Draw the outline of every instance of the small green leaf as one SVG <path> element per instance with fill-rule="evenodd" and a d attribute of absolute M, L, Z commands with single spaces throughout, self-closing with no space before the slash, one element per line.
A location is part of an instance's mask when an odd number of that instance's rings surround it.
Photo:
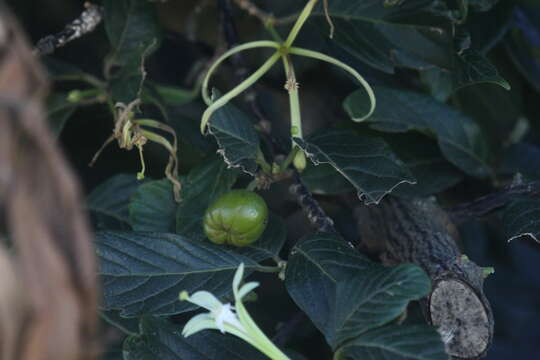
<path fill-rule="evenodd" d="M 103 284 L 103 300 L 102 307 L 106 310 L 122 310 L 120 315 L 124 317 L 132 317 L 148 313 L 158 315 L 171 315 L 193 310 L 195 306 L 187 302 L 180 302 L 177 297 L 181 291 L 185 290 L 191 293 L 198 290 L 208 290 L 219 297 L 232 293 L 231 283 L 238 265 L 243 262 L 249 274 L 257 264 L 248 258 L 207 242 L 192 240 L 182 236 L 171 234 L 127 232 L 97 232 L 96 237 L 96 246 L 100 264 L 100 274 Z"/>
<path fill-rule="evenodd" d="M 210 122 L 209 132 L 215 137 L 219 147 L 218 153 L 222 155 L 226 163 L 231 167 L 239 167 L 245 172 L 254 176 L 257 169 L 257 165 L 255 161 L 259 147 L 259 138 L 252 123 L 245 113 L 230 103 L 218 110 L 213 114 Z"/>
<path fill-rule="evenodd" d="M 524 237 L 529 237 L 538 242 L 540 242 L 540 200 L 530 199 L 528 200 L 518 200 L 509 205 L 503 212 L 503 221 L 505 229 L 505 234 L 509 241 Z"/>
<path fill-rule="evenodd" d="M 146 0 L 104 0 L 105 27 L 112 49 L 112 51 L 107 60 L 111 65 L 124 66 L 131 62 L 135 58 L 139 58 L 149 46 L 160 39 L 162 35 L 158 20 L 155 11 L 154 5 Z"/>
<path fill-rule="evenodd" d="M 110 82 L 110 87 L 114 101 L 122 102 L 127 104 L 140 97 L 146 75 L 144 68 L 145 59 L 157 48 L 162 36 L 161 29 L 155 11 L 154 5 L 145 0 L 104 0 L 105 16 L 105 27 L 112 49 L 106 60 L 106 75 Z"/>
<path fill-rule="evenodd" d="M 73 114 L 77 108 L 77 104 L 71 102 L 67 100 L 68 95 L 65 93 L 53 93 L 47 97 L 47 114 L 49 126 L 51 129 L 54 135 L 59 136 L 63 129 L 66 122 Z"/>
<path fill-rule="evenodd" d="M 426 325 L 416 325 L 404 326 L 392 325 L 372 330 L 347 343 L 336 352 L 334 356 L 334 360 L 352 360 L 375 359 L 410 360 L 448 360 L 449 358 L 446 353 L 440 336 L 434 328 Z"/>
<path fill-rule="evenodd" d="M 202 219 L 207 208 L 211 202 L 223 193 L 229 190 L 236 181 L 239 171 L 235 169 L 228 169 L 226 164 L 221 159 L 215 158 L 213 159 L 208 159 L 201 165 L 191 170 L 183 184 L 181 196 L 182 200 L 177 210 L 176 217 L 176 232 L 189 238 L 203 240 L 206 238 L 203 231 Z"/>
<path fill-rule="evenodd" d="M 439 147 L 446 158 L 452 163 L 470 175 L 478 177 L 484 177 L 491 176 L 493 172 L 489 164 L 490 160 L 486 144 L 478 126 L 468 117 L 445 104 L 439 102 L 429 96 L 411 91 L 399 90 L 382 87 L 375 87 L 375 92 L 377 99 L 377 108 L 374 114 L 367 120 L 373 129 L 391 133 L 415 130 L 434 137 L 438 140 Z M 353 92 L 345 101 L 344 106 L 349 115 L 354 118 L 361 114 L 368 105 L 367 100 L 362 92 Z"/>
<path fill-rule="evenodd" d="M 132 196 L 129 206 L 129 213 L 130 223 L 134 231 L 172 232 L 173 232 L 175 227 L 175 219 L 178 203 L 174 200 L 172 183 L 167 179 L 148 182 L 138 187 L 137 191 Z"/>
<path fill-rule="evenodd" d="M 241 360 L 264 360 L 269 359 L 253 347 L 245 342 L 233 336 L 226 336 L 216 331 L 204 331 L 186 338 L 181 335 L 183 325 L 174 323 L 155 317 L 146 316 L 141 319 L 141 335 L 128 337 L 124 343 L 124 360 Z"/>
<path fill-rule="evenodd" d="M 130 200 L 132 196 L 143 182 L 136 179 L 136 174 L 119 174 L 110 178 L 96 187 L 90 194 L 87 199 L 87 207 L 90 212 L 92 222 L 96 230 L 130 230 L 131 228 L 129 221 L 129 212 L 128 208 Z"/>
<path fill-rule="evenodd" d="M 286 286 L 289 293 L 298 306 L 305 312 L 324 335 L 329 344 L 335 349 L 341 344 L 371 330 L 386 324 L 398 317 L 405 310 L 410 300 L 419 300 L 430 291 L 430 280 L 422 269 L 415 265 L 405 264 L 395 267 L 385 267 L 366 258 L 347 246 L 344 240 L 333 234 L 319 233 L 305 238 L 294 248 L 288 262 L 286 276 Z"/>
<path fill-rule="evenodd" d="M 359 198 L 365 197 L 366 204 L 377 203 L 397 186 L 403 183 L 414 183 L 414 179 L 403 163 L 398 159 L 385 142 L 380 139 L 357 136 L 345 131 L 330 131 L 326 130 L 304 140 L 296 138 L 294 140 L 304 151 L 314 164 L 330 164 L 357 189 Z"/>
<path fill-rule="evenodd" d="M 471 49 L 467 49 L 462 53 L 455 56 L 455 61 L 454 68 L 452 72 L 453 78 L 453 86 L 454 90 L 467 86 L 482 83 L 491 83 L 502 87 L 507 90 L 510 90 L 511 86 L 505 79 L 500 76 L 496 68 L 487 58 L 476 51 Z"/>

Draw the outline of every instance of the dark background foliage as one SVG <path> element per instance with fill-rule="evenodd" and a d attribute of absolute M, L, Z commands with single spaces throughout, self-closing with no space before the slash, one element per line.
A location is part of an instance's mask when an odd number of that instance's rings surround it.
<path fill-rule="evenodd" d="M 498 185 L 507 184 L 517 172 L 526 180 L 537 180 L 540 175 L 540 5 L 537 1 L 502 0 L 487 12 L 471 12 L 465 26 L 457 29 L 470 34 L 470 48 L 463 51 L 432 51 L 433 39 L 403 28 L 363 23 L 354 25 L 335 15 L 336 42 L 326 42 L 327 26 L 320 14 L 305 27 L 299 41 L 305 47 L 318 48 L 339 57 L 354 67 L 375 85 L 379 106 L 370 124 L 352 124 L 347 116 L 362 112 L 361 100 L 352 101 L 342 109 L 341 102 L 357 88 L 340 72 L 314 62 L 301 60 L 298 64 L 306 131 L 309 135 L 326 128 L 335 127 L 385 139 L 419 182 L 418 186 L 402 185 L 395 190 L 401 196 L 425 196 L 437 194 L 446 206 L 451 206 L 494 191 Z M 540 259 L 540 247 L 531 237 L 523 236 L 508 243 L 508 238 L 525 233 L 539 234 L 540 200 L 516 199 L 511 206 L 481 219 L 468 221 L 460 227 L 464 252 L 479 265 L 495 267 L 496 273 L 486 281 L 486 294 L 491 301 L 496 319 L 495 339 L 487 360 L 514 358 L 533 359 L 540 353 L 540 310 L 540 278 L 537 270 Z M 215 7 L 208 8 L 193 25 L 193 33 L 188 32 L 194 1 L 172 1 L 159 5 L 158 15 L 163 31 L 161 46 L 147 61 L 148 80 L 185 88 L 191 87 L 190 72 L 196 60 L 211 58 L 220 30 L 219 18 Z M 105 105 L 74 108 L 58 138 L 89 195 L 101 183 L 120 173 L 133 174 L 115 180 L 128 199 L 135 191 L 134 178 L 139 166 L 137 151 L 127 152 L 110 145 L 92 169 L 86 165 L 112 130 L 112 117 Z M 81 13 L 83 1 L 69 0 L 8 1 L 34 43 L 45 35 L 57 32 Z M 303 178 L 334 220 L 339 230 L 348 239 L 356 241 L 358 237 L 349 208 L 340 205 L 343 197 L 354 198 L 354 187 L 323 167 L 310 167 Z M 188 105 L 169 109 L 171 124 L 181 134 L 180 173 L 195 176 L 191 170 L 214 152 L 217 144 L 197 135 L 198 123 L 203 107 L 199 100 Z M 288 321 L 298 310 L 278 280 L 268 275 L 256 275 L 264 285 L 259 292 L 259 303 L 249 308 L 268 333 L 273 333 L 278 323 Z M 110 46 L 104 26 L 100 26 L 95 32 L 56 51 L 54 58 L 73 65 L 99 77 Z M 287 249 L 301 236 L 310 231 L 307 222 L 288 193 L 286 184 L 277 184 L 264 194 L 272 211 L 287 220 Z M 281 73 L 273 72 L 259 89 L 262 106 L 273 121 L 276 134 L 287 140 L 287 99 L 278 92 L 282 85 Z M 289 342 L 294 349 L 312 359 L 328 358 L 331 354 L 322 335 L 305 318 Z M 242 42 L 266 36 L 258 22 L 236 8 L 234 12 Z M 149 178 L 162 179 L 167 157 L 159 147 L 148 146 L 146 152 Z M 258 3 L 277 14 L 289 14 L 302 7 L 303 1 L 267 1 Z M 54 82 L 53 91 L 58 94 L 79 88 L 82 84 Z M 87 202 L 90 210 L 115 204 L 104 204 L 108 196 L 97 199 L 95 193 Z M 497 68 L 498 74 L 479 71 L 488 65 L 477 58 L 484 56 Z M 137 209 L 116 209 L 127 218 L 146 215 Z M 249 53 L 246 67 L 253 68 L 260 63 L 260 54 Z M 473 9 L 482 9 L 497 1 L 470 0 Z M 225 89 L 235 80 L 225 72 L 218 79 Z M 124 226 L 110 223 L 111 219 L 97 219 L 104 229 Z M 414 90 L 425 95 L 397 94 L 395 89 Z M 324 139 L 319 135 L 308 139 L 319 146 Z M 177 224 L 176 232 L 188 236 L 189 231 Z M 110 360 L 122 358 L 111 346 Z M 158 325 L 147 319 L 143 323 L 149 330 Z M 400 22 L 414 24 L 418 19 L 402 18 Z M 394 57 L 386 56 L 385 47 L 395 50 Z M 56 127 L 62 118 L 57 114 L 51 120 Z M 194 342 L 213 343 L 211 339 L 196 338 Z M 160 114 L 155 108 L 147 107 L 147 114 Z M 511 84 L 511 91 L 503 90 L 504 80 Z M 186 315 L 176 315 L 176 322 L 183 323 Z M 132 341 L 130 350 L 142 346 Z M 123 340 L 112 335 L 112 343 Z M 468 82 L 481 83 L 462 88 Z M 122 320 L 124 327 L 135 326 Z M 243 174 L 239 182 L 248 182 Z M 115 198 L 123 195 L 113 191 Z M 115 241 L 110 237 L 100 241 Z M 213 168 L 199 171 L 217 171 Z"/>

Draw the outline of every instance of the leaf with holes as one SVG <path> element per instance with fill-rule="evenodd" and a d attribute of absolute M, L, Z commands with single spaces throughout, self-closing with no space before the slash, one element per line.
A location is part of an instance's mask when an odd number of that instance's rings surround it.
<path fill-rule="evenodd" d="M 528 199 L 526 200 L 518 200 L 509 205 L 503 212 L 503 220 L 506 236 L 509 241 L 524 237 L 529 237 L 538 242 L 540 242 L 540 200 Z"/>
<path fill-rule="evenodd" d="M 245 172 L 254 176 L 257 169 L 256 157 L 259 150 L 259 138 L 255 129 L 252 123 L 245 113 L 230 103 L 222 107 L 214 113 L 210 121 L 209 128 L 209 132 L 215 137 L 219 147 L 218 153 L 222 155 L 226 163 L 231 167 L 239 167 Z"/>
<path fill-rule="evenodd" d="M 377 203 L 397 186 L 403 183 L 415 183 L 414 179 L 404 164 L 391 150 L 382 139 L 358 136 L 346 131 L 330 131 L 326 130 L 304 139 L 295 138 L 294 141 L 300 146 L 315 165 L 322 164 L 329 164 L 350 182 L 357 189 L 359 198 L 365 198 L 366 204 Z"/>

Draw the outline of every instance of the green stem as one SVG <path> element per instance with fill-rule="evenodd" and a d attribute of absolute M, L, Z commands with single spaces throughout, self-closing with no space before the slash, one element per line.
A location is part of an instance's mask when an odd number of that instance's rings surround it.
<path fill-rule="evenodd" d="M 298 85 L 296 81 L 296 78 L 293 65 L 288 55 L 282 55 L 283 62 L 287 78 L 286 88 L 287 88 L 289 94 L 289 98 L 291 119 L 291 137 L 303 139 L 301 112 L 299 98 Z M 295 145 L 293 141 L 292 145 L 293 149 Z"/>
<path fill-rule="evenodd" d="M 246 332 L 250 334 L 253 340 L 252 344 L 262 352 L 269 357 L 274 360 L 290 360 L 267 336 L 263 333 L 253 320 L 245 308 L 241 301 L 235 301 L 235 307 L 241 323 L 246 327 Z"/>
<path fill-rule="evenodd" d="M 299 32 L 310 15 L 314 7 L 318 0 L 310 0 L 306 5 L 300 14 L 297 20 L 287 38 L 284 44 L 284 47 L 287 48 L 291 47 L 297 36 Z"/>
<path fill-rule="evenodd" d="M 237 46 L 229 50 L 219 57 L 212 65 L 206 74 L 203 81 L 202 86 L 202 95 L 203 99 L 209 107 L 212 103 L 211 98 L 208 91 L 208 86 L 209 80 L 212 75 L 215 71 L 218 66 L 229 57 L 235 54 L 245 50 L 264 47 L 279 49 L 280 45 L 277 41 L 264 41 L 257 41 L 251 42 Z"/>
<path fill-rule="evenodd" d="M 271 56 L 260 68 L 241 83 L 224 95 L 218 99 L 207 108 L 203 114 L 200 126 L 201 133 L 205 134 L 204 133 L 207 125 L 210 119 L 212 114 L 221 107 L 225 105 L 232 99 L 237 96 L 253 84 L 262 77 L 265 73 L 269 71 L 272 66 L 279 60 L 280 54 L 277 52 Z"/>
<path fill-rule="evenodd" d="M 282 38 L 276 30 L 273 24 L 268 23 L 265 25 L 267 30 L 275 41 L 280 44 L 284 42 Z"/>
<path fill-rule="evenodd" d="M 105 89 L 107 85 L 106 84 L 105 82 L 94 76 L 89 74 L 84 73 L 82 74 L 77 74 L 63 75 L 56 77 L 55 76 L 55 80 L 62 81 L 81 81 L 100 89 Z"/>
<path fill-rule="evenodd" d="M 266 160 L 264 156 L 264 155 L 260 149 L 258 149 L 256 156 L 256 162 L 262 169 L 264 173 L 268 174 L 272 174 L 272 167 Z"/>
<path fill-rule="evenodd" d="M 294 146 L 290 152 L 289 153 L 286 159 L 280 165 L 280 173 L 283 173 L 290 165 L 293 161 L 296 155 L 299 150 L 299 147 L 295 145 Z"/>
<path fill-rule="evenodd" d="M 364 120 L 373 114 L 376 106 L 376 100 L 375 95 L 371 87 L 367 81 L 354 69 L 346 64 L 334 58 L 319 52 L 301 48 L 291 47 L 288 52 L 291 54 L 308 57 L 316 59 L 330 63 L 339 67 L 343 69 L 348 72 L 356 78 L 364 88 L 369 96 L 370 102 L 370 108 L 367 114 L 360 118 L 353 119 L 356 123 Z"/>
<path fill-rule="evenodd" d="M 252 192 L 256 189 L 257 185 L 257 180 L 255 179 L 251 181 L 246 188 L 246 190 Z"/>

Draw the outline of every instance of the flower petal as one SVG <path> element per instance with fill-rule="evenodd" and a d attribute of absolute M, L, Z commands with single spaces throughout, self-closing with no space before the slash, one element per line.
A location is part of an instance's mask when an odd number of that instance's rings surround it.
<path fill-rule="evenodd" d="M 259 286 L 259 283 L 257 282 L 250 282 L 245 284 L 239 289 L 238 296 L 239 297 L 235 300 L 238 301 L 242 299 L 242 298 L 254 289 Z"/>
<path fill-rule="evenodd" d="M 188 321 L 184 327 L 181 334 L 185 337 L 187 337 L 205 329 L 217 329 L 215 321 L 213 317 L 208 313 L 203 313 L 195 316 Z"/>
<path fill-rule="evenodd" d="M 244 271 L 244 265 L 245 264 L 241 263 L 240 264 L 234 275 L 232 286 L 235 299 L 238 299 L 238 290 L 243 277 Z"/>
<path fill-rule="evenodd" d="M 190 302 L 206 309 L 212 312 L 218 310 L 223 304 L 211 293 L 207 291 L 196 291 L 193 295 L 189 296 L 186 300 Z"/>

